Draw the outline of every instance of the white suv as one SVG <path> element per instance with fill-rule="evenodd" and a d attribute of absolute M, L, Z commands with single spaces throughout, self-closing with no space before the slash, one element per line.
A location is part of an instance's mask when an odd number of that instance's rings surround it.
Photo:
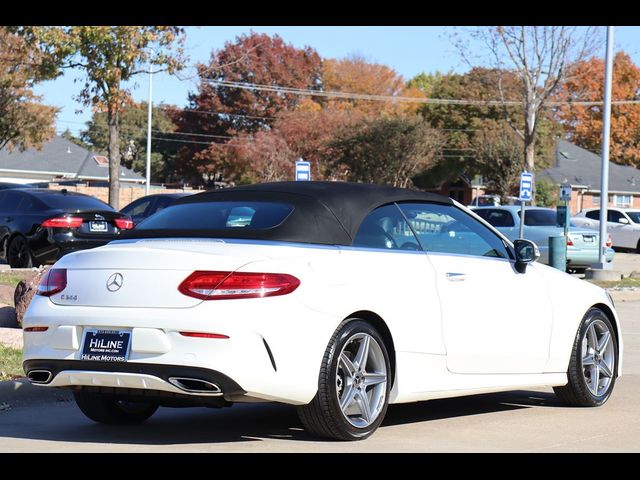
<path fill-rule="evenodd" d="M 618 208 L 608 208 L 607 228 L 613 242 L 613 247 L 636 250 L 635 251 L 640 254 L 640 209 Z M 587 209 L 582 211 L 572 218 L 572 222 L 577 226 L 599 230 L 600 208 L 594 209 Z"/>

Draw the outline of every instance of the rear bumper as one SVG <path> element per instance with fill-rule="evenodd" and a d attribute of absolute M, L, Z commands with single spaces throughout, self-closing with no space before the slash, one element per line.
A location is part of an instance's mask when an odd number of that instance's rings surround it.
<path fill-rule="evenodd" d="M 144 389 L 185 394 L 167 380 L 172 376 L 201 379 L 219 385 L 225 398 L 239 394 L 246 397 L 300 405 L 311 401 L 317 390 L 318 373 L 326 346 L 340 319 L 316 312 L 291 298 L 280 297 L 242 300 L 241 306 L 236 302 L 205 302 L 197 307 L 176 309 L 63 306 L 55 305 L 48 298 L 35 296 L 24 318 L 24 327 L 48 325 L 45 332 L 24 332 L 23 358 L 25 370 L 51 370 L 54 376 L 46 385 L 54 387 L 93 387 Z M 81 361 L 84 331 L 91 328 L 123 329 L 132 331 L 130 353 L 127 362 L 105 362 Z M 182 331 L 216 333 L 226 335 L 226 339 L 195 338 L 183 336 Z"/>
<path fill-rule="evenodd" d="M 571 266 L 578 266 L 589 267 L 598 261 L 598 249 L 573 249 L 569 248 L 567 251 L 567 263 Z M 615 252 L 612 248 L 607 248 L 605 260 L 608 263 L 612 262 Z"/>
<path fill-rule="evenodd" d="M 33 373 L 48 372 L 50 376 L 32 383 L 54 387 L 87 388 L 91 391 L 118 394 L 125 396 L 140 395 L 139 391 L 145 391 L 144 397 L 166 397 L 163 393 L 193 397 L 210 396 L 229 397 L 245 395 L 246 391 L 233 380 L 220 372 L 210 369 L 172 365 L 147 364 L 143 363 L 123 363 L 95 362 L 75 360 L 42 360 L 35 359 L 24 361 L 23 367 L 30 380 Z M 216 391 L 206 392 L 187 388 L 175 379 L 188 379 L 199 380 L 218 387 Z"/>

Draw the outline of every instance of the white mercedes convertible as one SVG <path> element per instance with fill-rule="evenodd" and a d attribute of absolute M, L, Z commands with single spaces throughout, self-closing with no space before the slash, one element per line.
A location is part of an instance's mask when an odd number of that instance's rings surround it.
<path fill-rule="evenodd" d="M 622 344 L 620 325 L 612 300 L 603 289 L 536 262 L 538 251 L 532 242 L 517 239 L 513 244 L 486 222 L 451 199 L 425 192 L 372 185 L 329 182 L 286 182 L 225 189 L 186 197 L 139 224 L 127 237 L 96 249 L 72 253 L 59 260 L 43 279 L 24 319 L 24 370 L 33 384 L 71 389 L 79 408 L 92 420 L 105 423 L 143 422 L 160 407 L 204 406 L 219 407 L 238 402 L 273 401 L 296 405 L 303 425 L 312 434 L 342 440 L 364 439 L 382 423 L 388 404 L 551 385 L 560 399 L 571 406 L 600 406 L 609 398 L 621 370 Z"/>

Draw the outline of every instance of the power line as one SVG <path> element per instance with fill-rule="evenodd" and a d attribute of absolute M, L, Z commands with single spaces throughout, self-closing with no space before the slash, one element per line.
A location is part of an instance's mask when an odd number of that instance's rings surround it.
<path fill-rule="evenodd" d="M 522 101 L 482 100 L 442 99 L 431 98 L 365 94 L 333 91 L 326 91 L 269 85 L 208 79 L 202 79 L 208 82 L 222 87 L 235 88 L 248 90 L 265 91 L 277 93 L 310 96 L 317 96 L 331 98 L 393 102 L 398 103 L 415 103 L 441 105 L 484 106 L 522 106 Z M 601 106 L 603 101 L 548 101 L 544 104 L 549 107 L 566 105 L 587 106 Z M 640 100 L 618 100 L 611 103 L 621 105 L 640 104 Z"/>

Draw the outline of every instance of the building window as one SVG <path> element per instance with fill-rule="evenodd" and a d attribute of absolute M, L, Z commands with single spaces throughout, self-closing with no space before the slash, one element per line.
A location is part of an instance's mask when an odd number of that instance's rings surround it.
<path fill-rule="evenodd" d="M 616 207 L 630 207 L 632 204 L 632 196 L 630 195 L 621 195 L 617 194 L 613 196 L 613 202 Z"/>
<path fill-rule="evenodd" d="M 600 195 L 593 195 L 592 198 L 593 205 L 600 205 Z"/>

